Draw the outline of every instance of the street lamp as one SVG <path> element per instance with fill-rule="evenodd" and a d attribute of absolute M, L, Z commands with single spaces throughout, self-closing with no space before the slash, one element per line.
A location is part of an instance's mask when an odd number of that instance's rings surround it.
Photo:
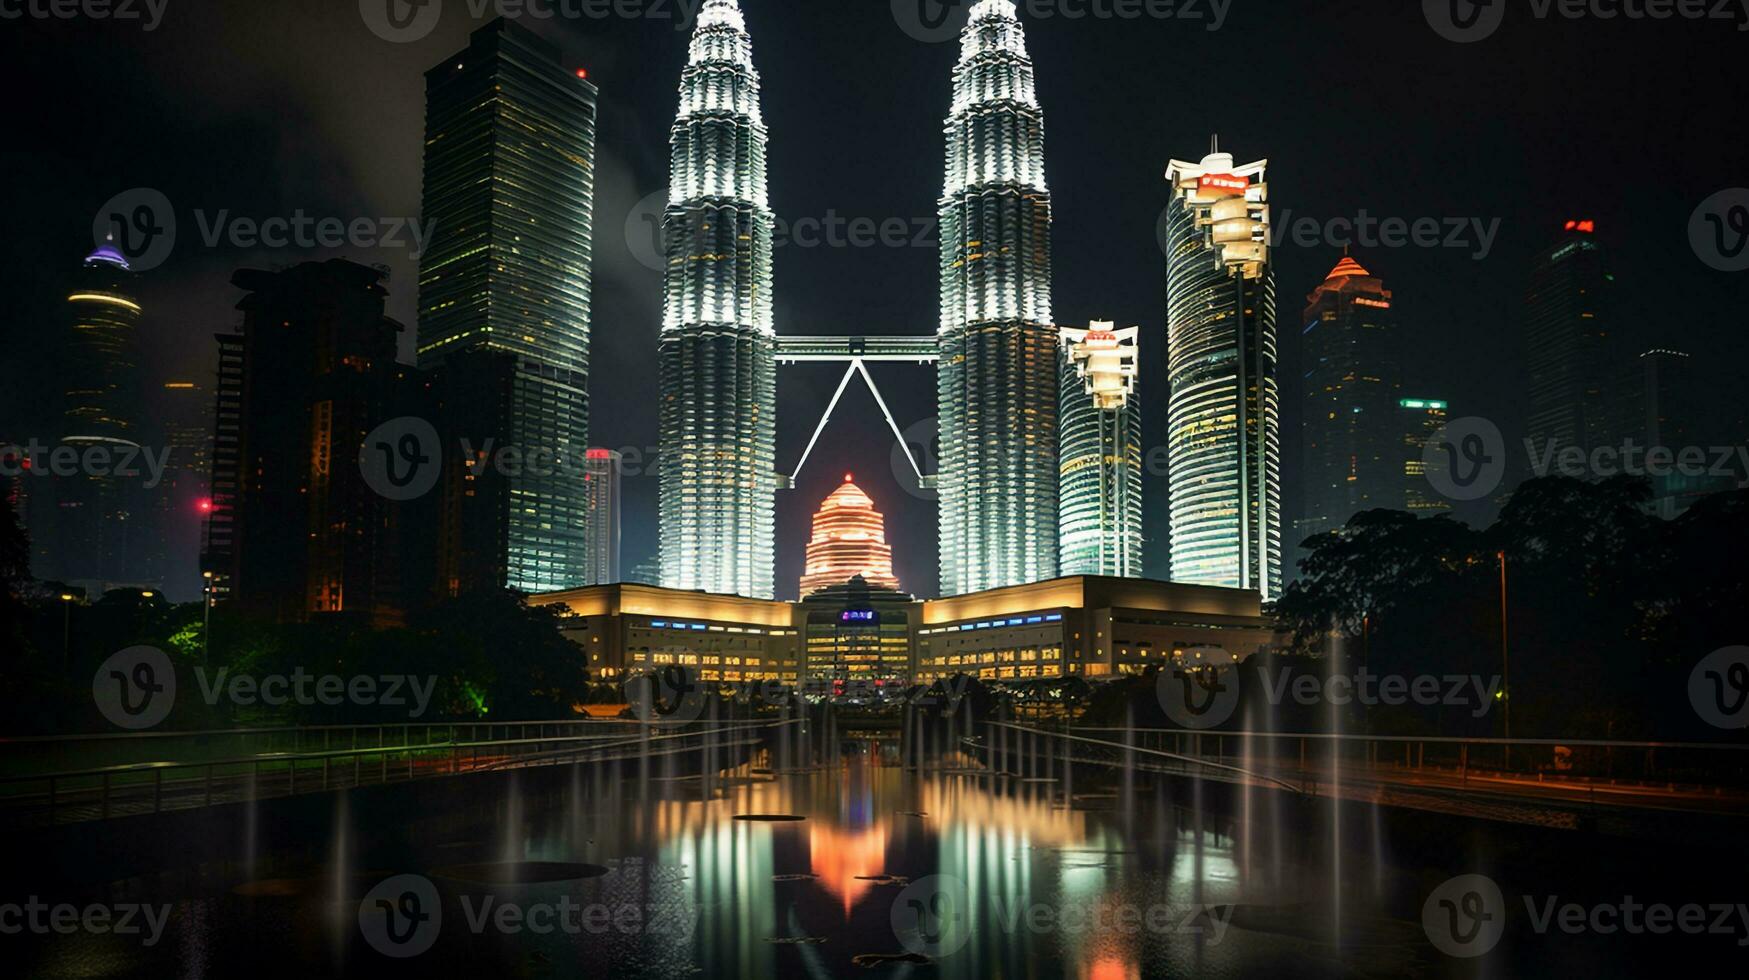
<path fill-rule="evenodd" d="M 1503 676 L 1502 682 L 1504 733 L 1507 744 L 1505 748 L 1508 769 L 1510 766 L 1510 679 L 1507 608 L 1507 558 L 1505 550 L 1501 548 L 1497 553 L 1500 571 L 1500 595 L 1501 643 Z"/>
<path fill-rule="evenodd" d="M 204 669 L 209 665 L 210 653 L 210 617 L 212 606 L 213 572 L 204 570 L 203 577 L 205 581 L 203 589 L 205 597 L 203 607 L 203 647 L 202 668 Z"/>
<path fill-rule="evenodd" d="M 63 593 L 59 597 L 63 604 L 64 611 L 63 656 L 67 664 L 71 667 L 70 646 L 70 615 L 71 607 L 76 598 L 73 594 Z"/>

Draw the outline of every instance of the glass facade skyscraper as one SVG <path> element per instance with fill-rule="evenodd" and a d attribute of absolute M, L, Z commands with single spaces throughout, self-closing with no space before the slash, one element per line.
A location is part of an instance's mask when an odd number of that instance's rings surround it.
<path fill-rule="evenodd" d="M 1300 513 L 1295 525 L 1295 546 L 1304 539 L 1343 526 L 1355 513 L 1376 508 L 1401 509 L 1406 506 L 1402 454 L 1404 433 L 1398 413 L 1401 388 L 1401 345 L 1391 291 L 1354 259 L 1345 255 L 1307 300 L 1300 335 L 1303 369 L 1302 454 Z"/>
<path fill-rule="evenodd" d="M 1087 330 L 1062 328 L 1060 467 L 1060 574 L 1135 577 L 1142 575 L 1142 442 L 1140 404 L 1135 394 L 1139 327 L 1117 330 L 1112 322 L 1094 321 Z"/>
<path fill-rule="evenodd" d="M 143 439 L 138 330 L 143 311 L 137 297 L 137 277 L 120 251 L 106 244 L 84 258 L 76 288 L 67 298 L 70 315 L 69 363 L 73 366 L 66 389 L 61 445 L 80 453 L 96 450 L 135 452 Z M 50 567 L 55 578 L 82 584 L 98 593 L 114 585 L 144 582 L 142 554 L 149 542 L 147 493 L 136 479 L 84 472 L 61 481 L 57 488 L 55 534 Z"/>
<path fill-rule="evenodd" d="M 1166 175 L 1172 192 L 1165 228 L 1167 267 L 1169 509 L 1172 581 L 1256 590 L 1269 602 L 1281 593 L 1280 421 L 1275 286 L 1269 259 L 1266 160 L 1237 167 L 1231 154 L 1215 151 L 1196 163 L 1173 160 Z"/>
<path fill-rule="evenodd" d="M 585 477 L 588 490 L 590 543 L 587 580 L 590 585 L 618 584 L 621 580 L 621 479 L 623 463 L 622 453 L 597 447 L 587 451 Z"/>
<path fill-rule="evenodd" d="M 1595 236 L 1595 225 L 1590 221 L 1568 221 L 1562 238 L 1535 258 L 1526 295 L 1525 326 L 1525 360 L 1529 374 L 1527 434 L 1537 454 L 1552 440 L 1560 447 L 1575 446 L 1587 451 L 1616 442 L 1619 412 L 1613 390 L 1628 359 L 1613 334 L 1609 299 L 1613 283 L 1605 250 Z"/>
<path fill-rule="evenodd" d="M 587 494 L 582 472 L 588 441 L 588 384 L 597 89 L 578 71 L 566 67 L 558 50 L 527 30 L 501 18 L 472 33 L 468 47 L 428 72 L 423 214 L 431 239 L 420 265 L 419 365 L 440 375 L 477 370 L 471 352 L 500 352 L 515 362 L 497 381 L 500 397 L 483 397 L 466 434 L 475 445 L 515 446 L 526 459 L 543 462 L 503 476 L 506 491 L 492 499 L 502 513 L 463 518 L 495 529 L 493 566 L 503 568 L 503 587 L 533 593 L 583 585 L 587 550 Z"/>
<path fill-rule="evenodd" d="M 1054 578 L 1058 568 L 1058 338 L 1051 311 L 1051 200 L 1045 179 L 1042 112 L 1036 96 L 1033 66 L 1013 0 L 980 0 L 971 9 L 953 76 L 952 106 L 946 122 L 945 183 L 939 207 L 941 244 L 938 406 L 940 433 L 939 518 L 940 590 L 946 596 Z"/>
<path fill-rule="evenodd" d="M 774 219 L 766 194 L 767 131 L 760 111 L 759 82 L 744 17 L 735 0 L 708 0 L 701 9 L 681 79 L 679 111 L 671 133 L 671 180 L 662 229 L 667 266 L 660 350 L 660 423 L 659 528 L 662 585 L 673 588 L 770 599 L 774 588 L 774 552 L 776 374 L 772 304 L 772 238 Z"/>

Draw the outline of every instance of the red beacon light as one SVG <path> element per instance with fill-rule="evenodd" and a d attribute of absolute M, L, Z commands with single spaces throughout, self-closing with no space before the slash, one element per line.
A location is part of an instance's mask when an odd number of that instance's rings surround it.
<path fill-rule="evenodd" d="M 1591 234 L 1595 233 L 1595 224 L 1594 220 L 1568 220 L 1565 224 L 1565 230 L 1572 232 L 1576 232 L 1586 234 Z"/>
<path fill-rule="evenodd" d="M 582 68 L 578 68 L 575 72 L 577 78 L 582 79 L 588 79 L 588 73 L 586 69 Z"/>

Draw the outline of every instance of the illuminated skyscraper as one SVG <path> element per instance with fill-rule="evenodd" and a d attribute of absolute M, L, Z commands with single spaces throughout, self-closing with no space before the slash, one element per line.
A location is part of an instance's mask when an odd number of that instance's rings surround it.
<path fill-rule="evenodd" d="M 1054 578 L 1058 568 L 1058 333 L 1051 314 L 1051 201 L 1045 179 L 1042 112 L 1036 96 L 1033 67 L 1013 0 L 980 0 L 971 9 L 954 72 L 952 106 L 946 122 L 945 184 L 939 207 L 941 244 L 938 403 L 941 448 L 939 490 L 940 590 L 946 596 Z"/>
<path fill-rule="evenodd" d="M 805 571 L 800 581 L 800 594 L 804 597 L 820 589 L 845 583 L 858 576 L 876 588 L 899 589 L 899 583 L 893 572 L 891 549 L 885 538 L 883 515 L 875 509 L 871 498 L 852 482 L 848 473 L 844 483 L 823 501 L 813 520 L 813 532 L 807 547 Z"/>
<path fill-rule="evenodd" d="M 1618 441 L 1619 399 L 1615 390 L 1628 359 L 1613 333 L 1611 298 L 1614 280 L 1592 221 L 1567 221 L 1562 238 L 1535 258 L 1526 295 L 1525 360 L 1529 374 L 1527 434 L 1535 453 L 1542 453 L 1548 441 L 1589 451 Z"/>
<path fill-rule="evenodd" d="M 1303 378 L 1301 505 L 1293 543 L 1342 526 L 1356 513 L 1377 508 L 1401 509 L 1406 505 L 1402 456 L 1404 433 L 1399 411 L 1402 371 L 1400 341 L 1391 290 L 1352 258 L 1345 256 L 1307 299 L 1301 331 Z"/>
<path fill-rule="evenodd" d="M 765 598 L 773 596 L 776 376 L 772 306 L 772 214 L 766 194 L 767 131 L 760 112 L 759 81 L 742 12 L 734 0 L 708 0 L 701 9 L 681 80 L 679 111 L 671 132 L 671 179 L 663 226 L 666 269 L 664 317 L 660 341 L 660 422 L 659 529 L 662 584 L 666 587 Z"/>
<path fill-rule="evenodd" d="M 1398 400 L 1397 419 L 1396 475 L 1401 488 L 1401 503 L 1381 505 L 1397 509 L 1405 509 L 1420 516 L 1427 516 L 1452 510 L 1451 501 L 1437 490 L 1426 478 L 1425 447 L 1449 421 L 1450 407 L 1448 401 L 1425 398 L 1403 398 Z"/>
<path fill-rule="evenodd" d="M 1060 561 L 1062 575 L 1094 575 L 1134 577 L 1141 575 L 1142 528 L 1141 415 L 1135 392 L 1139 327 L 1115 330 L 1112 322 L 1094 321 L 1088 330 L 1062 328 L 1061 402 Z"/>
<path fill-rule="evenodd" d="M 584 476 L 587 488 L 589 541 L 587 583 L 592 585 L 617 584 L 621 582 L 621 480 L 622 458 L 620 453 L 605 449 L 591 449 L 587 452 Z"/>
<path fill-rule="evenodd" d="M 1237 167 L 1231 154 L 1214 151 L 1199 163 L 1172 160 L 1166 175 L 1172 192 L 1165 228 L 1167 264 L 1169 510 L 1171 526 L 1171 571 L 1173 581 L 1252 589 L 1271 602 L 1281 593 L 1280 427 L 1274 275 L 1269 263 L 1266 160 Z"/>
<path fill-rule="evenodd" d="M 587 501 L 581 472 L 587 443 L 596 87 L 562 63 L 560 52 L 526 29 L 500 18 L 472 33 L 468 47 L 428 71 L 423 215 L 431 239 L 420 261 L 419 365 L 437 371 L 449 390 L 468 389 L 475 408 L 462 431 L 444 433 L 481 445 L 511 447 L 542 464 L 504 475 L 502 492 L 483 497 L 494 513 L 463 513 L 462 522 L 486 530 L 494 554 L 481 559 L 483 566 L 502 570 L 500 586 L 531 593 L 581 586 L 585 575 Z M 480 366 L 492 354 L 501 354 L 509 367 L 483 374 Z"/>
<path fill-rule="evenodd" d="M 77 286 L 68 297 L 71 325 L 69 350 L 71 370 L 67 387 L 61 445 L 82 455 L 94 451 L 124 454 L 143 472 L 138 456 L 141 439 L 142 408 L 137 329 L 143 312 L 136 295 L 137 277 L 119 251 L 105 244 L 84 259 Z M 111 586 L 145 583 L 147 572 L 142 554 L 149 544 L 148 493 L 141 484 L 145 476 L 98 475 L 83 471 L 58 482 L 52 568 L 54 577 L 84 586 L 97 595 Z"/>

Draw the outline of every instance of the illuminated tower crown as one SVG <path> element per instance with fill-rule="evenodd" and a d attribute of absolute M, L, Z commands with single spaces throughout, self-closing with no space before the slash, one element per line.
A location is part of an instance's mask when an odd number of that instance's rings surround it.
<path fill-rule="evenodd" d="M 844 583 L 860 574 L 870 585 L 898 590 L 899 584 L 893 572 L 891 549 L 885 539 L 883 515 L 875 509 L 871 498 L 853 482 L 848 473 L 844 483 L 824 499 L 814 518 L 812 537 L 807 547 L 805 571 L 800 583 L 800 593 L 804 596 L 823 588 Z"/>

